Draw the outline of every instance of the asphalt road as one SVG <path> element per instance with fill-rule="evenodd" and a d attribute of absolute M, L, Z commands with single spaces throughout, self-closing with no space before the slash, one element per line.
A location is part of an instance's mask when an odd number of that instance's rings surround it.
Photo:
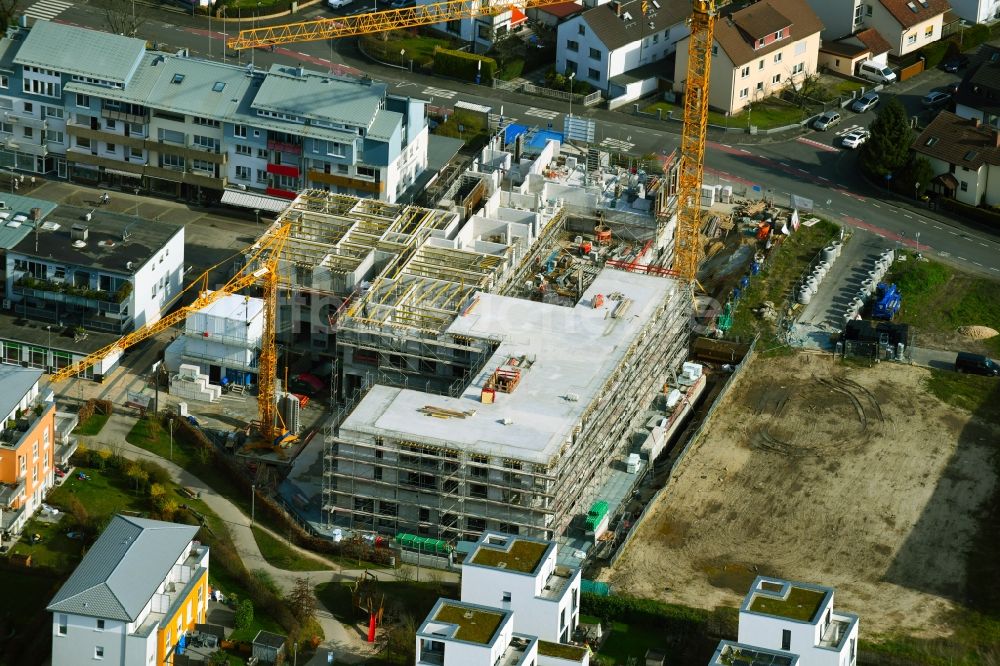
<path fill-rule="evenodd" d="M 1000 239 L 921 206 L 889 197 L 859 176 L 856 152 L 840 148 L 838 137 L 853 127 L 867 127 L 874 118 L 874 111 L 858 115 L 844 110 L 842 123 L 828 132 L 811 132 L 770 142 L 738 132 L 719 135 L 707 146 L 705 182 L 733 185 L 754 195 L 754 187 L 787 203 L 790 193 L 813 200 L 815 212 L 880 235 L 969 270 L 995 276 L 1000 275 Z M 564 117 L 571 111 L 595 121 L 595 141 L 607 150 L 633 154 L 668 153 L 679 145 L 679 123 L 600 109 L 571 109 L 567 102 L 526 96 L 369 63 L 358 54 L 352 40 L 294 44 L 270 50 L 258 49 L 251 53 L 224 52 L 225 39 L 234 35 L 239 26 L 188 15 L 155 6 L 138 5 L 145 17 L 138 36 L 160 43 L 161 48 L 187 48 L 195 55 L 244 65 L 252 61 L 260 68 L 277 61 L 350 74 L 368 73 L 391 84 L 393 92 L 425 98 L 435 105 L 448 107 L 461 100 L 487 105 L 518 122 L 561 130 Z M 930 90 L 942 88 L 959 77 L 933 70 L 913 80 L 893 85 L 882 95 L 896 94 L 911 113 L 921 112 L 920 98 Z M 54 20 L 102 30 L 106 25 L 105 11 L 91 0 L 66 7 Z M 292 21 L 351 13 L 372 3 L 358 0 L 352 5 L 334 13 L 321 2 L 298 13 Z M 41 7 L 52 0 L 38 0 L 21 7 Z M 243 28 L 253 27 L 251 22 L 244 21 Z"/>

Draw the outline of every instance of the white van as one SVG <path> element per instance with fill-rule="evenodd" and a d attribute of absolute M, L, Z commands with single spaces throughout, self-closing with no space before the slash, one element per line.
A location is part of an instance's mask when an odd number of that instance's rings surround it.
<path fill-rule="evenodd" d="M 859 67 L 858 75 L 861 77 L 877 83 L 887 84 L 895 82 L 897 78 L 896 74 L 888 67 L 872 61 L 864 61 Z"/>

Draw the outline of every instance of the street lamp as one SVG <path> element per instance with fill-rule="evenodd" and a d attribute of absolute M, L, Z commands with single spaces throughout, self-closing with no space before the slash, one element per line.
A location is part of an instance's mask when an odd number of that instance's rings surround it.
<path fill-rule="evenodd" d="M 51 353 L 51 325 L 46 325 L 47 337 L 47 344 L 45 362 L 46 367 L 46 371 L 51 373 L 51 365 L 49 364 L 49 360 Z"/>
<path fill-rule="evenodd" d="M 254 211 L 255 213 L 257 226 L 259 227 L 261 210 L 259 209 L 255 209 Z"/>
<path fill-rule="evenodd" d="M 919 191 L 920 185 L 919 181 L 914 183 L 915 193 L 915 200 L 919 200 Z"/>
<path fill-rule="evenodd" d="M 569 116 L 572 117 L 572 107 L 573 85 L 573 81 L 575 77 L 576 71 L 570 73 L 569 77 L 569 95 L 570 93 L 569 102 Z"/>
<path fill-rule="evenodd" d="M 254 524 L 255 520 L 255 491 L 256 485 L 252 483 L 251 488 L 251 528 Z"/>
<path fill-rule="evenodd" d="M 137 221 L 139 217 L 139 194 L 140 190 L 137 186 L 135 189 L 134 187 L 135 201 L 135 217 Z"/>
<path fill-rule="evenodd" d="M 173 456 L 172 457 L 173 446 L 173 437 L 174 421 L 172 417 L 169 422 L 170 446 L 170 459 L 172 462 Z"/>
<path fill-rule="evenodd" d="M 405 48 L 400 50 L 401 62 L 401 68 L 405 68 L 404 61 L 404 57 L 406 52 Z"/>

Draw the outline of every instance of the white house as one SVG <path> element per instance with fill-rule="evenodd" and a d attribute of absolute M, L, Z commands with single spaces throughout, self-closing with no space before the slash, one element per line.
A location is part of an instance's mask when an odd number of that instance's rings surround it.
<path fill-rule="evenodd" d="M 205 622 L 208 598 L 209 548 L 193 540 L 198 527 L 118 515 L 113 519 L 48 605 L 47 610 L 52 613 L 52 666 L 68 666 L 96 662 L 126 666 L 173 663 L 173 654 L 186 633 L 194 629 L 195 624 Z"/>
<path fill-rule="evenodd" d="M 645 65 L 661 61 L 676 50 L 678 41 L 690 34 L 686 22 L 691 7 L 684 3 L 665 0 L 632 0 L 625 2 L 612 2 L 593 7 L 558 25 L 556 70 L 568 76 L 575 73 L 575 81 L 587 83 L 602 91 L 607 91 L 614 78 Z"/>
<path fill-rule="evenodd" d="M 762 0 L 721 18 L 716 23 L 712 53 L 709 94 L 709 106 L 724 112 L 737 113 L 752 103 L 775 94 L 816 72 L 822 23 L 804 0 Z M 687 38 L 679 43 L 675 63 L 674 90 L 684 91 L 688 61 Z"/>
<path fill-rule="evenodd" d="M 892 46 L 875 28 L 862 28 L 856 32 L 840 39 L 831 41 L 825 40 L 820 45 L 818 60 L 818 66 L 848 76 L 856 75 L 860 63 L 869 61 L 885 66 Z"/>
<path fill-rule="evenodd" d="M 416 666 L 532 666 L 537 660 L 538 638 L 515 634 L 513 616 L 511 611 L 441 598 L 437 602 L 416 633 Z"/>
<path fill-rule="evenodd" d="M 822 38 L 827 41 L 836 41 L 865 28 L 874 28 L 891 46 L 891 54 L 898 56 L 904 55 L 940 39 L 944 15 L 950 8 L 948 0 L 832 0 L 806 0 L 823 24 Z"/>
<path fill-rule="evenodd" d="M 933 169 L 935 177 L 929 185 L 931 190 L 973 206 L 1000 204 L 1000 130 L 994 127 L 983 125 L 978 118 L 965 118 L 942 110 L 917 138 L 913 146 L 914 152 L 927 158 Z"/>
<path fill-rule="evenodd" d="M 184 334 L 170 343 L 165 351 L 164 362 L 169 372 L 176 372 L 182 363 L 197 365 L 201 373 L 208 375 L 210 383 L 219 384 L 224 378 L 227 383 L 246 386 L 255 383 L 258 362 L 257 355 L 263 335 L 264 305 L 263 299 L 233 294 L 226 296 L 188 317 L 185 323 Z"/>
<path fill-rule="evenodd" d="M 1000 0 L 949 0 L 952 10 L 960 17 L 970 23 L 982 23 L 991 22 L 1000 19 Z"/>
<path fill-rule="evenodd" d="M 1000 48 L 985 43 L 980 49 L 976 59 L 978 63 L 973 71 L 968 72 L 955 96 L 956 108 L 955 113 L 963 118 L 978 119 L 982 124 L 1000 128 Z"/>
<path fill-rule="evenodd" d="M 465 601 L 514 611 L 514 629 L 521 633 L 534 635 L 545 641 L 565 643 L 571 638 L 579 622 L 581 572 L 579 568 L 570 569 L 556 565 L 557 548 L 554 542 L 496 533 L 485 532 L 462 565 L 461 598 Z"/>
<path fill-rule="evenodd" d="M 728 650 L 761 650 L 766 653 L 783 655 L 788 661 L 788 666 L 795 666 L 798 660 L 811 666 L 855 666 L 857 653 L 859 619 L 856 615 L 834 611 L 834 590 L 828 587 L 759 576 L 754 582 L 740 607 L 738 641 L 721 643 L 712 662 Z"/>
<path fill-rule="evenodd" d="M 486 11 L 477 11 L 481 7 L 492 4 L 481 0 L 470 5 L 474 11 L 472 16 L 436 24 L 433 27 L 472 45 L 474 53 L 485 53 L 499 40 L 526 23 L 528 18 L 523 8 L 513 4 L 505 5 L 504 10 L 494 14 Z M 434 4 L 438 0 L 417 0 L 418 5 Z"/>

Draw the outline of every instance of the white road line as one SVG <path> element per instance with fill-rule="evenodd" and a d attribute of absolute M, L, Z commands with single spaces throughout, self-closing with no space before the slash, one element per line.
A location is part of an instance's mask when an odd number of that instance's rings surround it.
<path fill-rule="evenodd" d="M 942 227 L 938 225 L 933 225 L 935 229 L 940 230 L 942 230 Z"/>
<path fill-rule="evenodd" d="M 783 162 L 779 162 L 779 165 L 789 168 L 791 168 L 789 164 Z"/>
<path fill-rule="evenodd" d="M 973 261 L 974 265 L 982 267 L 983 265 L 979 262 L 974 262 Z"/>
<path fill-rule="evenodd" d="M 921 224 L 925 224 L 926 226 L 927 222 L 926 221 L 921 219 L 922 220 L 919 220 Z"/>
<path fill-rule="evenodd" d="M 959 256 L 955 258 L 959 259 L 961 261 L 967 261 L 967 259 L 963 257 Z"/>
<path fill-rule="evenodd" d="M 423 94 L 431 96 L 443 97 L 448 99 L 452 99 L 458 92 L 450 90 L 445 89 L 441 89 L 433 87 L 427 87 L 423 90 Z"/>
<path fill-rule="evenodd" d="M 991 267 L 990 270 L 995 271 L 996 271 L 1000 272 L 1000 269 L 999 269 L 995 267 Z"/>
<path fill-rule="evenodd" d="M 751 153 L 752 152 L 746 149 L 742 149 L 741 147 L 740 152 L 742 152 L 748 154 L 749 154 Z"/>
<path fill-rule="evenodd" d="M 819 180 L 827 182 L 830 182 L 828 178 L 824 177 L 820 176 L 822 177 L 819 177 Z"/>
<path fill-rule="evenodd" d="M 909 214 L 904 213 L 903 216 L 909 219 L 913 219 L 911 215 Z"/>
<path fill-rule="evenodd" d="M 987 247 L 988 249 L 989 245 L 988 244 L 980 242 L 979 245 L 983 247 Z"/>

